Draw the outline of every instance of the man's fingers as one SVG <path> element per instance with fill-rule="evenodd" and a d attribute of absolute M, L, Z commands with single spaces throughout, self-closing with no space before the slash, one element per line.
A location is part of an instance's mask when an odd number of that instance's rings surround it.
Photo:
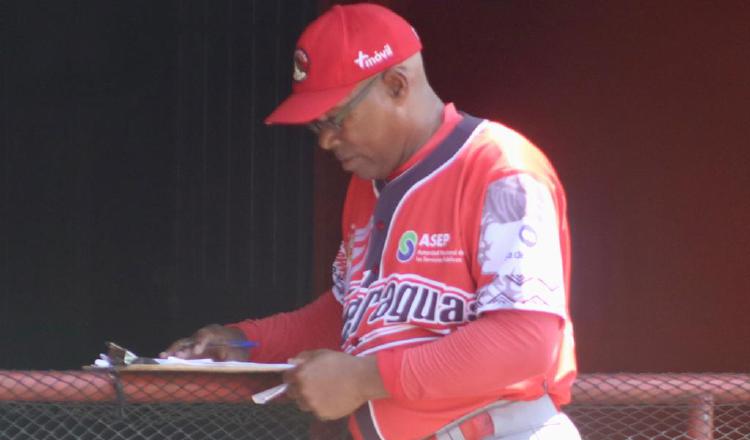
<path fill-rule="evenodd" d="M 302 351 L 292 358 L 291 357 L 287 362 L 293 365 L 300 365 L 311 358 L 313 358 L 319 350 L 315 350 L 311 351 Z"/>
<path fill-rule="evenodd" d="M 174 343 L 166 350 L 161 353 L 160 357 L 164 358 L 171 356 L 188 359 L 205 358 L 211 358 L 218 361 L 227 361 L 230 357 L 234 360 L 243 360 L 247 359 L 247 350 L 239 348 L 233 353 L 228 343 L 245 336 L 241 334 L 237 335 L 238 330 L 233 330 L 216 324 L 212 324 L 199 329 L 196 333 L 190 337 L 180 339 Z"/>
<path fill-rule="evenodd" d="M 296 402 L 299 409 L 304 412 L 311 412 L 312 410 L 310 406 L 303 400 L 305 399 L 297 399 Z"/>
<path fill-rule="evenodd" d="M 305 383 L 305 363 L 315 358 L 318 353 L 318 349 L 313 351 L 305 351 L 288 360 L 288 363 L 295 365 L 295 368 L 285 371 L 282 375 L 283 381 L 287 386 L 286 394 L 288 398 L 292 399 L 300 410 L 306 412 L 311 412 L 319 419 L 324 420 L 308 399 L 311 396 L 306 396 L 304 391 Z"/>
<path fill-rule="evenodd" d="M 197 336 L 191 348 L 191 352 L 194 357 L 201 357 L 206 351 L 209 342 L 209 338 L 205 337 Z"/>
<path fill-rule="evenodd" d="M 286 376 L 283 381 L 287 384 L 287 388 L 285 393 L 287 397 L 294 401 L 299 409 L 305 412 L 311 412 L 312 410 L 311 406 L 308 403 L 304 396 L 301 392 L 299 385 L 295 379 L 287 380 Z"/>
<path fill-rule="evenodd" d="M 301 399 L 300 389 L 299 388 L 300 384 L 298 380 L 297 374 L 298 374 L 297 368 L 287 370 L 282 373 L 282 381 L 287 385 L 286 396 L 291 399 L 302 409 L 302 406 L 300 405 Z M 290 361 L 291 364 L 291 358 Z"/>
<path fill-rule="evenodd" d="M 170 356 L 185 358 L 185 357 L 189 357 L 194 341 L 192 338 L 184 338 L 175 342 L 159 355 L 160 358 L 166 358 Z"/>
<path fill-rule="evenodd" d="M 285 393 L 288 398 L 292 400 L 297 401 L 298 395 L 298 390 L 296 386 L 296 385 L 290 383 L 284 382 L 287 386 Z"/>
<path fill-rule="evenodd" d="M 210 341 L 210 337 L 202 336 L 195 336 L 181 339 L 172 344 L 169 348 L 160 354 L 161 359 L 171 356 L 185 359 L 206 357 L 209 349 L 214 347 L 209 347 Z M 226 353 L 222 354 L 226 357 Z"/>

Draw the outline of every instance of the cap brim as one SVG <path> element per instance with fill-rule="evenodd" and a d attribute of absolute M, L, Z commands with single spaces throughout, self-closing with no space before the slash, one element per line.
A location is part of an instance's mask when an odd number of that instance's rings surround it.
<path fill-rule="evenodd" d="M 351 85 L 319 91 L 293 93 L 276 108 L 265 120 L 265 124 L 304 124 L 309 123 L 319 118 L 347 97 L 356 86 L 356 83 Z"/>

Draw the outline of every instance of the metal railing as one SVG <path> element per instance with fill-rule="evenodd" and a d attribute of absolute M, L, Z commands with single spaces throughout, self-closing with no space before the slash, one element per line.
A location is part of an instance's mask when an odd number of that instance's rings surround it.
<path fill-rule="evenodd" d="M 322 440 L 347 438 L 343 422 L 320 423 L 288 404 L 253 405 L 249 399 L 250 395 L 275 384 L 279 377 L 271 374 L 135 373 L 107 371 L 0 371 L 0 439 L 64 440 L 95 439 L 151 440 L 156 439 L 307 439 Z M 585 440 L 645 440 L 650 439 L 689 440 L 750 439 L 750 375 L 740 374 L 583 374 L 574 384 L 572 404 L 564 410 L 574 420 Z"/>

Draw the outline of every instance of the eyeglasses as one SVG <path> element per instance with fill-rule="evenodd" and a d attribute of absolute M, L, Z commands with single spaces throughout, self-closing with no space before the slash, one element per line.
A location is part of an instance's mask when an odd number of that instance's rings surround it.
<path fill-rule="evenodd" d="M 342 124 L 344 120 L 357 105 L 360 102 L 366 97 L 369 91 L 375 83 L 382 75 L 382 73 L 377 75 L 370 80 L 345 104 L 334 114 L 324 119 L 314 121 L 308 124 L 309 129 L 318 134 L 325 129 L 331 130 L 337 132 L 342 128 Z"/>

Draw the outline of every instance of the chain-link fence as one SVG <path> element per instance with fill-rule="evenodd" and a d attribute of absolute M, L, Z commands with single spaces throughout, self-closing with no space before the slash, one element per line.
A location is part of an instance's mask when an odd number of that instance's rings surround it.
<path fill-rule="evenodd" d="M 0 371 L 0 439 L 25 440 L 181 440 L 185 439 L 220 440 L 256 439 L 260 440 L 347 439 L 345 427 L 342 423 L 320 423 L 286 403 L 255 405 L 249 400 L 252 394 L 278 383 L 278 376 L 270 374 L 150 373 L 131 373 L 101 370 L 97 371 Z"/>
<path fill-rule="evenodd" d="M 731 440 L 750 439 L 750 375 L 736 374 L 590 374 L 580 376 L 573 388 L 573 403 L 565 408 L 565 412 L 575 421 L 584 439 L 597 440 L 621 439 L 626 440 L 712 440 L 716 439 Z"/>
<path fill-rule="evenodd" d="M 249 395 L 275 384 L 279 376 L 270 375 L 178 373 L 119 373 L 103 371 L 0 371 L 0 439 L 86 440 L 93 439 L 153 440 L 170 439 L 232 440 L 243 439 L 293 439 L 334 440 L 347 438 L 344 423 L 320 423 L 285 402 L 262 405 L 249 404 Z M 582 374 L 574 385 L 573 403 L 565 408 L 586 440 L 690 439 L 695 440 L 750 439 L 750 375 L 728 374 Z"/>

